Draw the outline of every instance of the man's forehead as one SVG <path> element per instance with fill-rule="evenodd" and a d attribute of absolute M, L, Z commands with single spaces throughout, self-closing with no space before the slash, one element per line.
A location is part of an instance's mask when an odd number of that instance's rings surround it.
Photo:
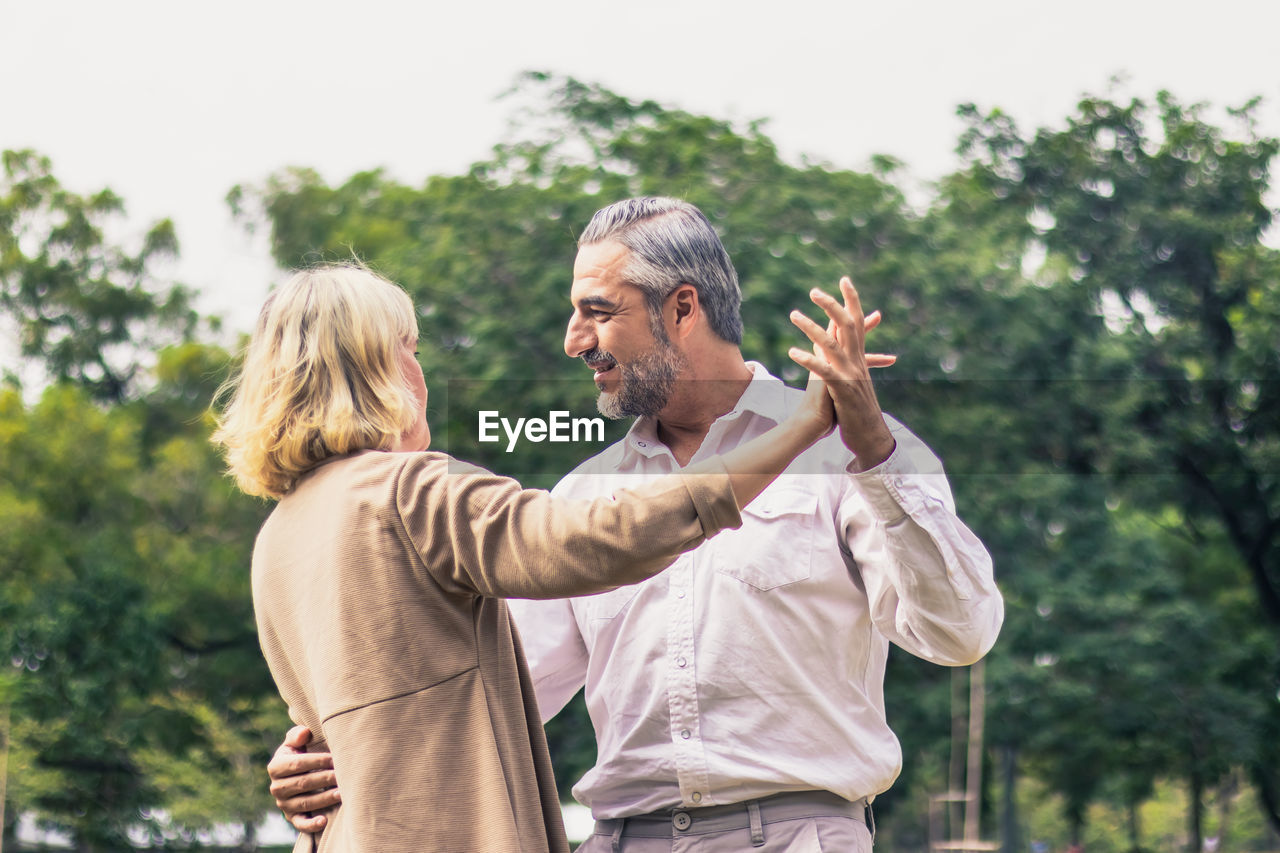
<path fill-rule="evenodd" d="M 573 304 L 619 305 L 640 294 L 639 288 L 625 281 L 623 276 L 629 251 L 625 246 L 614 241 L 606 241 L 587 245 L 579 249 L 574 265 L 570 299 Z"/>
<path fill-rule="evenodd" d="M 629 254 L 627 247 L 617 241 L 608 240 L 600 242 L 584 245 L 579 248 L 574 263 L 574 278 L 617 275 L 625 265 Z"/>

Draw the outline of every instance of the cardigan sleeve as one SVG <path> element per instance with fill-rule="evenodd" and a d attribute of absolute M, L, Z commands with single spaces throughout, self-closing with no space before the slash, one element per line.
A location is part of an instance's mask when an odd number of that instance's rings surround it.
<path fill-rule="evenodd" d="M 558 598 L 606 591 L 656 575 L 682 552 L 692 549 L 723 528 L 740 526 L 741 515 L 726 474 L 669 475 L 633 489 L 618 490 L 611 496 L 588 501 L 554 498 L 544 490 L 522 488 L 518 483 L 439 453 L 414 454 L 400 470 L 395 489 L 396 506 L 406 535 L 423 562 L 421 569 L 446 588 L 495 597 L 526 598 Z"/>

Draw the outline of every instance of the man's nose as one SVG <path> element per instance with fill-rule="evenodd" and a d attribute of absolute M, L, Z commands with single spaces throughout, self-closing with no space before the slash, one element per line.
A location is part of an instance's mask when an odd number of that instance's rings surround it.
<path fill-rule="evenodd" d="M 596 341 L 587 324 L 582 321 L 576 313 L 570 318 L 567 327 L 564 342 L 564 351 L 569 358 L 578 358 L 584 353 L 596 347 Z"/>

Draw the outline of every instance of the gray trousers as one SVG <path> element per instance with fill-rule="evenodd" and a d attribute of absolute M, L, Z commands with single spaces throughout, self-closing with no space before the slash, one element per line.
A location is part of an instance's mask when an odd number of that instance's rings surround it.
<path fill-rule="evenodd" d="M 578 853 L 754 853 L 820 853 L 827 850 L 842 853 L 871 853 L 873 832 L 867 825 L 865 800 L 852 803 L 826 791 L 787 792 L 766 798 L 729 805 L 667 810 L 633 817 L 596 821 L 594 833 L 578 849 Z"/>

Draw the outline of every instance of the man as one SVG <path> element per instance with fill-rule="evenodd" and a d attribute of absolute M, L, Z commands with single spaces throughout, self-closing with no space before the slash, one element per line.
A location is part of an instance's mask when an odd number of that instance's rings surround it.
<path fill-rule="evenodd" d="M 892 357 L 864 354 L 864 334 L 880 322 L 878 312 L 865 317 L 851 282 L 841 281 L 844 305 L 815 291 L 812 299 L 828 314 L 847 382 L 829 383 L 840 431 L 817 444 L 744 512 L 743 526 L 699 547 L 647 582 L 595 596 L 567 600 L 511 602 L 545 722 L 583 686 L 597 741 L 597 763 L 574 788 L 575 797 L 591 808 L 598 824 L 581 851 L 871 850 L 863 807 L 893 783 L 900 769 L 901 749 L 884 717 L 883 680 L 889 641 L 936 664 L 968 665 L 991 649 L 1004 612 L 987 551 L 957 517 L 941 464 L 919 439 L 879 410 L 868 368 L 892 363 Z M 624 439 L 578 467 L 555 488 L 557 496 L 594 497 L 671 471 L 749 440 L 782 419 L 801 395 L 741 356 L 740 293 L 734 269 L 712 226 L 696 208 L 673 199 L 629 199 L 598 211 L 579 240 L 564 351 L 594 369 L 603 414 L 638 418 Z M 284 745 L 272 764 L 273 790 L 286 813 L 325 806 L 341 796 L 335 790 L 289 800 L 294 793 L 333 783 L 331 775 L 286 777 L 324 764 L 324 756 L 300 756 Z"/>

